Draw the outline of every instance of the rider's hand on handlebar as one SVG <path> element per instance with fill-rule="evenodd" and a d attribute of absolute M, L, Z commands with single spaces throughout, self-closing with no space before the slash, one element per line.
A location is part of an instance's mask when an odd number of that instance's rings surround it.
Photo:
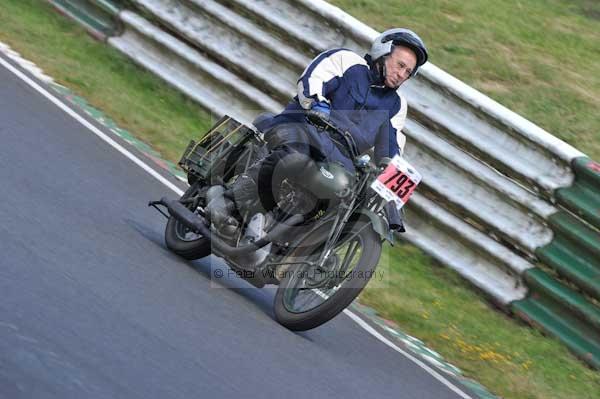
<path fill-rule="evenodd" d="M 320 102 L 314 102 L 311 108 L 306 111 L 306 116 L 309 122 L 315 125 L 315 126 L 323 128 L 327 126 L 330 118 L 330 111 L 331 113 L 330 105 L 327 103 L 322 101 Z"/>

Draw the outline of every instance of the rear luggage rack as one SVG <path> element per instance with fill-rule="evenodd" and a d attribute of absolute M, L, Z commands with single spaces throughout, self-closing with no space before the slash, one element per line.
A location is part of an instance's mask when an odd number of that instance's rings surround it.
<path fill-rule="evenodd" d="M 245 145 L 250 140 L 260 141 L 260 137 L 258 133 L 229 116 L 223 116 L 199 142 L 191 140 L 183 154 L 178 164 L 186 173 L 189 177 L 202 179 L 212 184 L 221 184 L 221 181 L 212 181 L 211 176 L 232 176 L 236 166 L 245 164 L 240 161 L 242 157 L 250 155 Z"/>

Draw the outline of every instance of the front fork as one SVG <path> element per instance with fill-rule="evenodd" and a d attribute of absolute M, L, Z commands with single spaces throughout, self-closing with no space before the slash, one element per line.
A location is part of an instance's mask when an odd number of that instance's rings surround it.
<path fill-rule="evenodd" d="M 351 200 L 349 202 L 342 200 L 337 212 L 332 229 L 329 235 L 323 250 L 317 262 L 317 267 L 322 268 L 327 261 L 334 247 L 337 243 L 344 228 L 353 214 L 357 213 L 365 214 L 370 220 L 375 230 L 383 237 L 382 233 L 387 230 L 389 233 L 389 228 L 383 219 L 374 212 L 366 208 L 358 208 L 356 204 L 358 200 L 358 193 L 362 193 L 367 190 L 366 185 L 370 180 L 370 173 L 367 173 L 361 180 L 354 191 L 349 197 Z M 384 206 L 385 202 L 377 201 L 381 203 L 380 207 Z M 385 238 L 388 238 L 386 233 Z"/>

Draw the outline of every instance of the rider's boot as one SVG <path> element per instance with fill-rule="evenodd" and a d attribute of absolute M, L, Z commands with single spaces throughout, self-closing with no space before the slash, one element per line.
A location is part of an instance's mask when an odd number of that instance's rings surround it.
<path fill-rule="evenodd" d="M 207 205 L 206 210 L 211 222 L 217 226 L 232 225 L 236 218 L 235 216 L 251 215 L 259 212 L 259 208 L 255 204 L 259 202 L 258 198 L 256 181 L 251 174 L 246 173 L 239 176 L 230 188 L 226 189 L 220 185 L 212 186 L 207 193 Z"/>
<path fill-rule="evenodd" d="M 398 210 L 393 202 L 386 204 L 385 211 L 387 217 L 390 229 L 394 231 L 402 233 L 406 232 L 403 221 L 402 212 Z"/>
<path fill-rule="evenodd" d="M 241 215 L 251 216 L 257 213 L 265 213 L 276 206 L 276 202 L 271 191 L 276 166 L 282 156 L 277 150 L 271 152 L 268 156 L 254 163 L 245 173 L 241 174 L 229 188 L 222 193 L 225 200 L 231 201 L 235 204 L 234 209 L 226 208 L 231 216 L 236 210 Z"/>
<path fill-rule="evenodd" d="M 225 191 L 224 186 L 216 185 L 209 188 L 206 194 L 207 202 L 206 212 L 211 222 L 217 226 L 221 226 L 225 224 L 231 225 L 234 219 L 232 216 L 235 206 L 232 200 L 228 198 L 224 195 Z"/>
<path fill-rule="evenodd" d="M 257 183 L 257 179 L 252 175 L 256 175 L 250 171 L 250 173 L 244 173 L 240 175 L 229 189 L 225 191 L 224 195 L 235 203 L 236 208 L 240 214 L 249 213 L 255 213 L 260 211 L 260 207 L 256 205 L 259 201 L 259 197 Z"/>

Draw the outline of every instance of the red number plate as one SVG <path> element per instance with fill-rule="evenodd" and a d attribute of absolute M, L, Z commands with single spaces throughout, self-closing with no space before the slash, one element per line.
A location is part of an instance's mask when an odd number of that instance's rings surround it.
<path fill-rule="evenodd" d="M 398 209 L 405 205 L 421 180 L 421 175 L 405 160 L 398 154 L 377 178 L 371 186 L 376 192 L 386 200 L 395 202 Z"/>

